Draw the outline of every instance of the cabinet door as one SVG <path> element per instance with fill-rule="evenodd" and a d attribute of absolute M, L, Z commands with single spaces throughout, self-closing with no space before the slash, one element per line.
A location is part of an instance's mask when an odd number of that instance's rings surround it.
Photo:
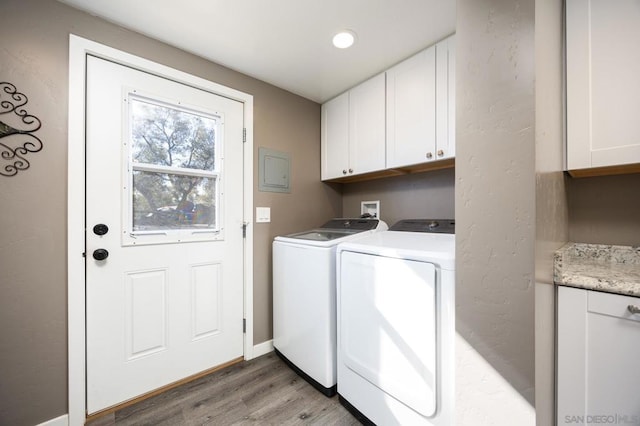
<path fill-rule="evenodd" d="M 637 365 L 640 348 L 640 315 L 631 313 L 628 306 L 640 307 L 640 298 L 618 295 L 565 287 L 558 287 L 558 370 L 557 374 L 558 424 L 577 423 L 582 418 L 601 416 L 618 416 L 619 424 L 625 424 L 622 420 L 625 416 L 629 424 L 636 424 L 640 418 L 640 395 L 637 391 L 637 385 L 640 381 L 640 370 Z"/>
<path fill-rule="evenodd" d="M 385 77 L 383 73 L 351 89 L 349 95 L 349 174 L 360 174 L 385 169 Z"/>
<path fill-rule="evenodd" d="M 400 63 L 387 71 L 387 167 L 399 167 L 428 161 L 436 158 L 436 79 L 435 71 L 436 59 L 435 46 L 427 49 Z"/>
<path fill-rule="evenodd" d="M 349 167 L 349 94 L 347 92 L 329 101 L 322 105 L 321 115 L 322 120 L 321 149 L 322 153 L 321 174 L 321 180 L 337 178 L 346 175 Z"/>
<path fill-rule="evenodd" d="M 445 159 L 455 157 L 455 40 L 454 35 L 436 44 L 436 152 L 435 159 Z"/>
<path fill-rule="evenodd" d="M 567 127 L 567 166 L 569 170 L 640 163 L 640 121 L 637 116 L 640 109 L 640 85 L 637 80 L 640 73 L 640 54 L 638 48 L 640 37 L 640 7 L 637 0 L 567 0 L 566 7 Z"/>

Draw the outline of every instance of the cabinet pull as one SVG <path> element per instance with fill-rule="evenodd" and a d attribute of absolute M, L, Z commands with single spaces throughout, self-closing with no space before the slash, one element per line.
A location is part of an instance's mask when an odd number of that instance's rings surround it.
<path fill-rule="evenodd" d="M 628 305 L 627 310 L 632 314 L 640 314 L 640 308 L 634 305 Z"/>
<path fill-rule="evenodd" d="M 344 176 L 345 175 L 347 174 L 347 170 L 345 169 L 344 168 L 342 172 Z"/>
<path fill-rule="evenodd" d="M 438 156 L 442 156 L 444 155 L 444 151 L 442 150 L 438 150 L 437 153 Z"/>
<path fill-rule="evenodd" d="M 353 173 L 353 169 L 350 168 L 349 171 L 349 173 Z"/>
<path fill-rule="evenodd" d="M 434 155 L 430 152 L 429 151 L 426 155 L 427 160 L 428 159 L 431 159 L 433 156 Z"/>

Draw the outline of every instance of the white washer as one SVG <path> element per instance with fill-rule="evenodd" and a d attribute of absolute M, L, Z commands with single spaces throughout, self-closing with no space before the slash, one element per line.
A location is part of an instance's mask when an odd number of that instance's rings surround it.
<path fill-rule="evenodd" d="M 336 394 L 336 265 L 336 246 L 341 242 L 353 240 L 373 232 L 387 230 L 388 226 L 379 219 L 355 219 L 334 219 L 315 229 L 285 236 L 276 237 L 273 243 L 273 340 L 276 353 L 291 367 L 316 388 L 328 396 Z"/>
<path fill-rule="evenodd" d="M 338 356 L 337 389 L 341 403 L 363 422 L 381 425 L 434 425 L 441 426 L 453 424 L 454 391 L 455 275 L 455 240 L 453 220 L 405 220 L 394 225 L 386 232 L 370 235 L 356 241 L 341 243 L 337 249 Z"/>

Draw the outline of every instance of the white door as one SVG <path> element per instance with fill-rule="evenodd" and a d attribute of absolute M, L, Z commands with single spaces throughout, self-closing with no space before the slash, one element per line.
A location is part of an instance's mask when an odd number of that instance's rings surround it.
<path fill-rule="evenodd" d="M 243 104 L 217 95 L 98 58 L 87 59 L 86 200 L 87 412 L 91 414 L 242 356 L 243 352 L 243 238 L 242 233 L 243 185 Z"/>

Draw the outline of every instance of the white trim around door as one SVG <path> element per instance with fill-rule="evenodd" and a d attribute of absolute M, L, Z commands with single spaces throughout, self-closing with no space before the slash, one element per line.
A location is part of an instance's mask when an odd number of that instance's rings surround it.
<path fill-rule="evenodd" d="M 92 55 L 229 98 L 242 102 L 244 106 L 244 125 L 246 132 L 243 163 L 244 169 L 243 185 L 244 199 L 243 215 L 246 226 L 246 238 L 244 242 L 244 317 L 246 321 L 246 332 L 244 338 L 244 359 L 254 358 L 253 331 L 253 127 L 253 97 L 247 94 L 95 42 L 71 34 L 70 39 L 69 62 L 69 109 L 68 132 L 68 235 L 67 239 L 68 277 L 68 392 L 69 425 L 83 425 L 86 417 L 86 385 L 85 332 L 86 328 L 85 311 L 85 156 L 85 91 L 87 55 Z"/>

